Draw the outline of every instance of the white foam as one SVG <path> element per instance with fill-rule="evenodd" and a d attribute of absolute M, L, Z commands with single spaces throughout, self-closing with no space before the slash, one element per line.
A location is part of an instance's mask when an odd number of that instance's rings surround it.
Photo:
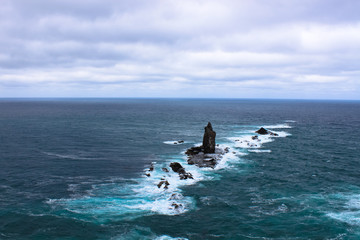
<path fill-rule="evenodd" d="M 179 237 L 181 238 L 175 238 L 165 235 L 161 236 L 158 237 L 154 239 L 156 240 L 188 240 L 188 238 Z"/>
<path fill-rule="evenodd" d="M 287 129 L 292 128 L 291 126 L 285 123 L 284 124 L 268 125 L 264 126 L 265 129 Z"/>
<path fill-rule="evenodd" d="M 261 148 L 262 146 L 262 144 L 274 141 L 271 137 L 270 135 L 259 135 L 257 138 L 253 139 L 253 136 L 255 135 L 244 135 L 246 136 L 234 137 L 228 138 L 229 140 L 234 142 L 236 148 L 243 148 L 247 149 L 252 148 L 252 149 Z"/>
<path fill-rule="evenodd" d="M 345 200 L 346 202 L 343 207 L 343 211 L 337 212 L 333 212 L 327 213 L 327 217 L 328 216 L 339 221 L 345 222 L 352 225 L 360 225 L 360 194 L 350 195 L 345 195 L 339 194 L 335 196 L 340 199 Z"/>
<path fill-rule="evenodd" d="M 271 150 L 266 150 L 252 149 L 247 150 L 250 152 L 259 153 L 271 153 Z"/>
<path fill-rule="evenodd" d="M 165 144 L 172 145 L 181 145 L 185 143 L 189 143 L 188 142 L 182 141 L 179 142 L 179 140 L 174 140 L 170 141 L 166 141 L 162 142 Z"/>
<path fill-rule="evenodd" d="M 69 154 L 62 154 L 47 152 L 42 152 L 45 154 L 49 156 L 53 156 L 59 158 L 69 159 L 76 160 L 91 160 L 95 158 L 86 157 L 83 157 L 75 155 Z"/>
<path fill-rule="evenodd" d="M 328 216 L 339 221 L 349 223 L 347 224 L 356 225 L 360 225 L 360 212 L 344 211 L 346 212 L 336 213 L 328 213 L 327 216 Z"/>
<path fill-rule="evenodd" d="M 223 149 L 228 148 L 228 152 L 224 154 L 220 160 L 215 167 L 214 170 L 217 170 L 227 168 L 233 163 L 239 163 L 237 162 L 241 161 L 240 156 L 243 156 L 247 154 L 241 152 L 236 149 L 225 144 L 219 144 L 219 147 Z"/>
<path fill-rule="evenodd" d="M 285 122 L 290 123 L 296 123 L 296 121 L 292 120 L 285 120 Z"/>

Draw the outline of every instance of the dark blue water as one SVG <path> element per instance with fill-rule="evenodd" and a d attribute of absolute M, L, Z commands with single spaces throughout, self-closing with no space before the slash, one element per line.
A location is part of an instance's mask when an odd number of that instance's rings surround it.
<path fill-rule="evenodd" d="M 360 102 L 322 101 L 246 100 L 94 99 L 60 100 L 4 100 L 0 100 L 0 239 L 253 239 L 360 239 L 360 162 L 359 152 Z M 201 142 L 204 127 L 210 120 L 217 135 L 217 142 L 222 146 L 229 146 L 231 151 L 214 170 L 187 165 L 184 150 Z M 187 171 L 194 175 L 195 180 L 179 180 L 175 173 L 164 173 L 161 169 L 174 161 L 181 162 Z M 261 125 L 277 133 L 279 137 L 263 137 L 256 147 L 249 147 L 246 142 Z M 158 189 L 156 185 L 163 176 L 171 182 L 168 190 Z M 172 209 L 169 197 L 175 193 L 179 196 L 175 201 L 183 206 L 180 210 Z M 155 169 L 150 178 L 143 175 L 153 161 Z M 172 145 L 175 140 L 185 140 L 184 144 Z"/>

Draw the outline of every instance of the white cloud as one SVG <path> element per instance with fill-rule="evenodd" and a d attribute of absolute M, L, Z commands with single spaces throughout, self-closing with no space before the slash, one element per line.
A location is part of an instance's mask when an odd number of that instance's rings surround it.
<path fill-rule="evenodd" d="M 359 98 L 360 87 L 358 65 L 360 54 L 360 19 L 358 12 L 360 4 L 355 1 L 317 1 L 284 0 L 266 1 L 257 0 L 231 1 L 178 1 L 145 1 L 141 0 L 127 1 L 77 1 L 61 0 L 47 1 L 3 0 L 0 14 L 0 96 L 105 96 L 122 97 L 133 96 L 239 97 L 314 98 Z"/>

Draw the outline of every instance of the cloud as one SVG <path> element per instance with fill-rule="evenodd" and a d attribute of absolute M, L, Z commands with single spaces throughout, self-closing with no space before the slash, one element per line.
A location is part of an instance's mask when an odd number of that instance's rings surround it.
<path fill-rule="evenodd" d="M 0 97 L 29 96 L 130 97 L 259 97 L 282 98 L 324 98 L 359 99 L 360 87 L 358 65 L 360 54 L 360 5 L 359 1 L 315 0 L 277 0 L 273 1 L 251 0 L 235 1 L 231 0 L 217 1 L 142 0 L 124 1 L 106 0 L 73 1 L 65 0 L 43 1 L 3 0 L 0 14 Z"/>

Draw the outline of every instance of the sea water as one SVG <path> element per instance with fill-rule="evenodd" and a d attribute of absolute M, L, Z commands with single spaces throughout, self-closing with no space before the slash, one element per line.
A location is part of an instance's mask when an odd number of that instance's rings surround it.
<path fill-rule="evenodd" d="M 359 152 L 360 101 L 342 101 L 177 99 L 1 99 L 0 104 L 0 239 L 360 239 L 360 163 Z M 185 152 L 187 148 L 201 145 L 204 128 L 210 120 L 217 134 L 216 140 L 220 147 L 229 149 L 215 168 L 201 168 L 187 164 Z M 178 174 L 173 172 L 169 166 L 170 162 L 179 162 L 195 179 L 180 180 Z M 254 132 L 262 126 L 278 136 L 259 135 Z M 157 186 L 165 178 L 170 184 L 167 189 Z"/>

